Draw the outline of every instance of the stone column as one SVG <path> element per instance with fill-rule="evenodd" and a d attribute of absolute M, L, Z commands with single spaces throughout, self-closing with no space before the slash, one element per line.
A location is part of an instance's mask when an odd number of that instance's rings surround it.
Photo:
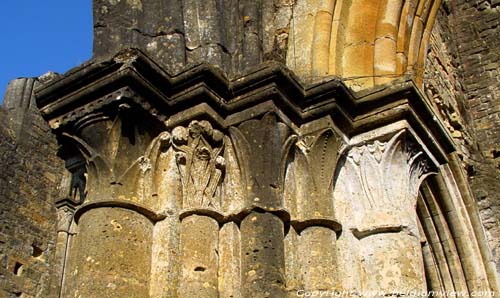
<path fill-rule="evenodd" d="M 431 159 L 406 128 L 395 128 L 386 128 L 357 137 L 353 140 L 354 145 L 347 154 L 344 166 L 339 176 L 340 181 L 338 185 L 344 189 L 338 191 L 351 198 L 353 204 L 358 206 L 349 225 L 359 242 L 359 261 L 361 265 L 361 281 L 363 294 L 367 296 L 410 296 L 427 291 L 417 220 L 416 203 L 420 182 L 430 173 Z"/>
<path fill-rule="evenodd" d="M 64 199 L 56 203 L 58 219 L 55 258 L 56 262 L 55 269 L 56 272 L 54 280 L 54 285 L 55 293 L 60 297 L 63 290 L 64 279 L 67 257 L 71 235 L 71 228 L 72 226 L 75 208 L 75 204 L 69 199 Z"/>
<path fill-rule="evenodd" d="M 219 297 L 218 285 L 219 259 L 219 225 L 224 217 L 221 210 L 220 187 L 225 167 L 225 161 L 222 155 L 224 148 L 224 135 L 218 130 L 214 129 L 208 121 L 201 121 L 193 120 L 187 127 L 179 126 L 173 129 L 172 134 L 176 162 L 182 185 L 182 200 L 180 214 L 181 223 L 180 234 L 180 244 L 181 272 L 178 293 L 183 297 L 200 297 L 215 298 Z"/>
<path fill-rule="evenodd" d="M 342 144 L 341 140 L 331 128 L 311 124 L 309 129 L 314 131 L 300 137 L 294 148 L 293 157 L 287 168 L 285 186 L 285 198 L 286 206 L 291 212 L 291 224 L 293 228 L 290 229 L 287 244 L 294 247 L 287 247 L 287 261 L 292 262 L 295 268 L 286 267 L 292 272 L 287 272 L 287 287 L 290 295 L 297 295 L 297 290 L 304 290 L 311 294 L 317 291 L 332 292 L 338 289 L 338 282 L 336 248 L 337 232 L 342 229 L 335 217 L 332 184 L 340 148 Z"/>
<path fill-rule="evenodd" d="M 285 264 L 284 253 L 284 228 L 282 220 L 275 215 L 266 212 L 262 213 L 256 212 L 252 212 L 241 222 L 242 246 L 241 250 L 242 274 L 242 297 L 284 297 L 284 268 Z"/>
<path fill-rule="evenodd" d="M 218 247 L 218 240 L 219 226 L 217 221 L 207 216 L 192 215 L 182 219 L 180 240 L 181 248 L 181 276 L 178 293 L 183 297 L 195 297 L 218 298 L 218 255 L 217 251 Z"/>
<path fill-rule="evenodd" d="M 151 261 L 151 241 L 153 225 L 148 218 L 132 210 L 116 207 L 103 207 L 88 210 L 78 217 L 78 233 L 75 237 L 71 252 L 73 260 L 72 272 L 67 272 L 66 277 L 68 284 L 65 297 L 109 297 L 149 297 L 149 284 Z"/>
<path fill-rule="evenodd" d="M 240 226 L 241 236 L 241 255 L 242 297 L 285 297 L 285 285 L 284 234 L 285 226 L 289 221 L 289 214 L 284 208 L 283 196 L 284 164 L 289 150 L 295 138 L 286 124 L 277 121 L 277 117 L 271 113 L 267 113 L 260 119 L 252 119 L 230 128 L 230 133 L 235 149 L 242 175 L 242 188 L 244 192 L 244 209 L 241 214 L 243 218 Z"/>

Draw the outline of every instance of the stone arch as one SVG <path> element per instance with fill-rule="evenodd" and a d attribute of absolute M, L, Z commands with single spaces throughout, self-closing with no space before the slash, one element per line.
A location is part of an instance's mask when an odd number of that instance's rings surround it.
<path fill-rule="evenodd" d="M 442 170 L 436 175 L 428 177 L 421 185 L 417 203 L 417 212 L 420 231 L 425 273 L 429 291 L 452 291 L 466 293 L 495 290 L 496 288 L 495 281 L 490 278 L 487 266 L 478 246 L 477 232 L 472 226 L 470 216 L 459 193 L 454 194 L 453 187 L 454 178 L 447 179 L 447 172 Z"/>
<path fill-rule="evenodd" d="M 424 61 L 429 38 L 441 0 L 299 0 L 294 9 L 286 64 L 298 74 L 307 80 L 330 76 L 342 77 L 355 91 L 386 83 L 404 76 L 413 77 L 418 84 L 422 84 Z"/>

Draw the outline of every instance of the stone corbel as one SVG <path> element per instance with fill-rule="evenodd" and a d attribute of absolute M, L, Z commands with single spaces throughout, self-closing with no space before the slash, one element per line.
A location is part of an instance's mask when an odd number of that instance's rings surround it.
<path fill-rule="evenodd" d="M 76 202 L 68 198 L 63 199 L 56 202 L 57 214 L 58 221 L 57 222 L 57 228 L 58 232 L 70 233 L 75 211 L 79 203 Z"/>

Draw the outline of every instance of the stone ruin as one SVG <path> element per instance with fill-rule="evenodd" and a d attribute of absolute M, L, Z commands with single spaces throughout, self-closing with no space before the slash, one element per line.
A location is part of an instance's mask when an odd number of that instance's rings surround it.
<path fill-rule="evenodd" d="M 7 297 L 151 297 L 250 298 L 335 297 L 414 297 L 422 294 L 451 296 L 499 293 L 498 222 L 497 149 L 500 133 L 483 137 L 481 110 L 475 109 L 473 100 L 485 95 L 490 127 L 498 126 L 498 57 L 489 57 L 498 42 L 499 7 L 497 1 L 427 0 L 206 0 L 94 0 L 94 58 L 62 75 L 49 73 L 39 78 L 13 80 L 8 88 L 2 113 L 0 149 L 2 207 L 0 214 L 0 295 Z M 464 40 L 476 36 L 466 31 L 465 19 L 481 16 L 475 28 L 490 28 L 481 32 L 482 50 L 475 50 L 475 43 L 462 45 L 452 37 L 459 32 Z M 478 89 L 470 75 L 480 66 L 492 72 L 482 76 L 486 89 Z M 460 63 L 479 51 L 486 64 Z"/>

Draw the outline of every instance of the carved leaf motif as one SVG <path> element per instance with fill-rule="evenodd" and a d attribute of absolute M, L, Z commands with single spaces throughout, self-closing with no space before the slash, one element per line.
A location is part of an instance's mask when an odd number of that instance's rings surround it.
<path fill-rule="evenodd" d="M 405 129 L 392 136 L 390 140 L 385 143 L 377 140 L 372 143 L 362 145 L 358 147 L 352 148 L 348 156 L 347 160 L 358 177 L 364 194 L 365 206 L 370 209 L 384 210 L 385 209 L 400 209 L 407 208 L 414 205 L 416 201 L 416 194 L 421 181 L 430 173 L 423 165 L 425 160 L 423 152 L 415 146 L 409 147 Z"/>
<path fill-rule="evenodd" d="M 299 141 L 298 145 L 302 150 L 299 151 L 305 158 L 307 162 L 308 173 L 310 174 L 313 180 L 313 185 L 316 192 L 324 192 L 331 189 L 333 176 L 338 158 L 338 156 L 340 145 L 339 139 L 335 136 L 333 130 L 329 129 L 321 130 L 316 136 L 306 136 L 303 140 Z"/>
<path fill-rule="evenodd" d="M 212 128 L 211 124 L 207 121 L 192 121 L 188 127 L 177 126 L 172 132 L 172 138 L 177 166 L 181 177 L 183 189 L 183 208 L 220 208 L 220 199 L 216 196 L 217 187 L 220 185 L 225 168 L 225 161 L 222 155 L 224 147 L 223 134 L 219 131 Z"/>
<path fill-rule="evenodd" d="M 288 153 L 296 138 L 296 135 L 291 135 L 290 130 L 285 124 L 277 121 L 276 116 L 272 113 L 268 113 L 260 119 L 255 119 L 249 120 L 241 124 L 237 127 L 229 127 L 230 135 L 236 149 L 236 153 L 241 170 L 247 196 L 253 202 L 248 202 L 265 208 L 270 207 L 280 207 L 282 203 L 279 198 L 279 194 L 283 188 L 283 183 L 285 172 L 285 164 Z"/>
<path fill-rule="evenodd" d="M 293 175 L 294 183 L 293 187 L 295 193 L 291 195 L 299 202 L 293 204 L 298 210 L 300 220 L 323 217 L 333 217 L 333 193 L 332 186 L 334 174 L 336 167 L 341 144 L 340 140 L 334 133 L 332 129 L 324 129 L 303 137 L 295 144 L 299 150 L 295 150 L 294 163 L 289 170 L 294 171 Z"/>

